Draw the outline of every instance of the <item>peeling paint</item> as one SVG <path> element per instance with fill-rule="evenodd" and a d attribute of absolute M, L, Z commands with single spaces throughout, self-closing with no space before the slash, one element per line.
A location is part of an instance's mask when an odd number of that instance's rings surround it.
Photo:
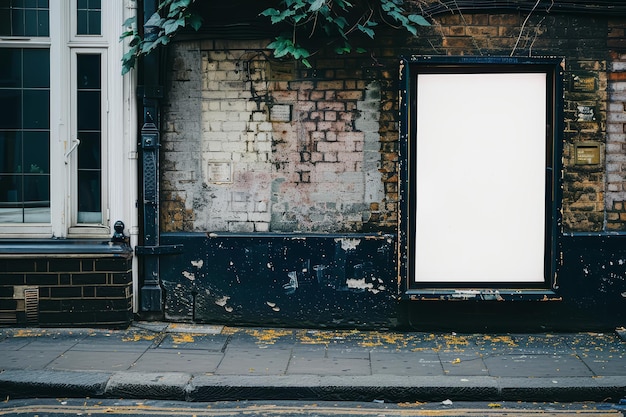
<path fill-rule="evenodd" d="M 370 290 L 374 288 L 374 284 L 370 282 L 371 283 L 366 282 L 365 278 L 361 279 L 348 279 L 346 282 L 348 288 L 357 289 Z"/>
<path fill-rule="evenodd" d="M 230 313 L 235 310 L 232 306 L 228 305 L 228 301 L 232 298 L 229 296 L 223 296 L 215 299 L 214 302 L 217 306 L 223 307 L 226 312 Z"/>
<path fill-rule="evenodd" d="M 361 243 L 361 239 L 342 238 L 334 240 L 341 242 L 341 246 L 344 251 L 355 250 L 360 243 Z"/>
<path fill-rule="evenodd" d="M 295 271 L 291 271 L 287 274 L 290 279 L 288 283 L 283 285 L 283 289 L 284 289 L 286 294 L 293 294 L 298 288 L 298 281 L 297 274 Z"/>
<path fill-rule="evenodd" d="M 194 281 L 195 279 L 195 274 L 187 271 L 183 271 L 182 274 L 183 276 L 191 281 Z"/>
<path fill-rule="evenodd" d="M 193 266 L 199 269 L 202 268 L 204 261 L 201 259 L 196 261 L 191 261 L 192 266 Z"/>

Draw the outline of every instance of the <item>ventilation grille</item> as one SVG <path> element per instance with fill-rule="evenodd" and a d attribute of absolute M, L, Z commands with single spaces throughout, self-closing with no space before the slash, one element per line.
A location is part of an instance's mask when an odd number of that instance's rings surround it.
<path fill-rule="evenodd" d="M 39 292 L 38 288 L 28 288 L 24 290 L 25 301 L 25 305 L 26 323 L 38 323 L 38 314 L 39 296 Z"/>

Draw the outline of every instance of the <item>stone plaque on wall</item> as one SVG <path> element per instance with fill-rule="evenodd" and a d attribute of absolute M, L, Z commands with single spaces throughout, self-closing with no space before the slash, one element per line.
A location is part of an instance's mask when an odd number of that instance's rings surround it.
<path fill-rule="evenodd" d="M 212 161 L 207 163 L 207 167 L 205 177 L 207 183 L 228 183 L 232 182 L 232 162 L 218 162 Z"/>

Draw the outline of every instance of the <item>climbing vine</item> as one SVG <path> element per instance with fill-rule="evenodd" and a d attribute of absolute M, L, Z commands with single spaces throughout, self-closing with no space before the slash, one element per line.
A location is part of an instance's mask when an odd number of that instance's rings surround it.
<path fill-rule="evenodd" d="M 122 76 L 135 66 L 138 58 L 149 53 L 160 45 L 167 45 L 180 29 L 187 27 L 191 27 L 197 31 L 202 25 L 202 18 L 198 15 L 191 12 L 189 7 L 195 0 L 161 0 L 157 10 L 148 20 L 144 26 L 153 28 L 151 33 L 143 36 L 139 33 L 136 18 L 132 17 L 126 20 L 123 24 L 125 31 L 120 35 L 120 40 L 128 39 L 129 43 L 129 50 L 122 56 Z"/>
<path fill-rule="evenodd" d="M 270 18 L 272 24 L 285 24 L 292 30 L 283 33 L 276 37 L 267 47 L 272 50 L 275 57 L 290 57 L 301 62 L 306 66 L 311 67 L 307 58 L 314 52 L 310 46 L 305 46 L 301 39 L 315 39 L 316 42 L 308 42 L 309 45 L 315 44 L 324 47 L 332 47 L 337 54 L 343 54 L 353 52 L 365 52 L 365 48 L 353 46 L 353 41 L 359 33 L 373 40 L 375 34 L 375 28 L 382 23 L 397 29 L 404 29 L 413 35 L 417 35 L 417 26 L 429 26 L 430 24 L 422 15 L 408 13 L 404 6 L 404 0 L 378 0 L 371 2 L 364 1 L 352 3 L 346 0 L 281 0 L 280 7 L 267 9 L 260 14 Z M 326 40 L 321 45 L 317 42 L 320 38 Z"/>
<path fill-rule="evenodd" d="M 347 0 L 280 0 L 277 7 L 264 10 L 258 16 L 269 18 L 271 23 L 286 29 L 267 46 L 276 58 L 291 58 L 310 68 L 309 57 L 323 47 L 331 47 L 338 54 L 366 51 L 363 46 L 355 46 L 356 35 L 362 35 L 373 40 L 378 25 L 382 24 L 398 29 L 405 30 L 416 37 L 417 27 L 431 25 L 422 15 L 408 12 L 404 0 L 376 0 L 351 2 Z M 122 75 L 134 67 L 138 58 L 149 53 L 160 45 L 167 45 L 180 29 L 188 27 L 198 30 L 202 24 L 202 18 L 190 9 L 195 0 L 161 0 L 157 12 L 150 17 L 145 26 L 151 28 L 150 33 L 140 34 L 134 17 L 123 23 L 125 29 L 119 39 L 129 41 L 129 49 L 122 59 Z"/>

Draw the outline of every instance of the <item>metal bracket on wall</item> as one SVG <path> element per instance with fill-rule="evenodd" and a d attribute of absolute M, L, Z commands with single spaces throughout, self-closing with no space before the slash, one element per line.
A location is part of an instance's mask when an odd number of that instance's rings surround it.
<path fill-rule="evenodd" d="M 135 246 L 135 253 L 138 255 L 153 255 L 157 256 L 162 255 L 166 255 L 182 253 L 185 246 L 181 244 L 179 245 L 171 245 L 149 246 Z"/>

